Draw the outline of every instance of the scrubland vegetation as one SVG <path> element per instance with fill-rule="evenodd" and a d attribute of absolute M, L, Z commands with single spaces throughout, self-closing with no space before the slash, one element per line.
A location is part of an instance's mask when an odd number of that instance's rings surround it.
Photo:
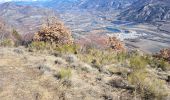
<path fill-rule="evenodd" d="M 108 38 L 109 43 L 105 45 L 109 45 L 105 49 L 95 48 L 91 46 L 82 46 L 75 43 L 73 39 L 69 30 L 63 26 L 63 24 L 57 22 L 51 25 L 43 27 L 37 34 L 36 32 L 34 39 L 27 45 L 23 47 L 26 49 L 24 52 L 29 52 L 33 55 L 37 54 L 36 56 L 43 54 L 45 50 L 48 56 L 54 55 L 56 60 L 52 63 L 58 64 L 54 67 L 49 67 L 44 65 L 39 66 L 38 69 L 52 74 L 62 84 L 71 86 L 70 80 L 74 83 L 75 80 L 79 82 L 80 80 L 84 82 L 86 79 L 88 88 L 89 87 L 93 89 L 94 85 L 88 85 L 91 84 L 96 84 L 97 88 L 101 88 L 102 89 L 109 86 L 109 90 L 107 91 L 111 94 L 106 94 L 101 97 L 101 95 L 104 91 L 99 89 L 101 93 L 98 97 L 107 100 L 114 100 L 114 95 L 112 95 L 114 90 L 117 91 L 121 89 L 121 91 L 125 91 L 128 93 L 122 96 L 127 96 L 130 95 L 127 100 L 133 100 L 131 99 L 138 100 L 168 100 L 170 92 L 169 84 L 170 80 L 170 68 L 169 59 L 170 55 L 167 50 L 156 55 L 148 55 L 136 50 L 132 51 L 126 51 L 124 44 L 114 37 L 115 38 Z M 15 29 L 12 33 L 16 40 L 9 39 L 5 39 L 0 42 L 1 47 L 11 47 L 16 48 L 16 43 L 18 47 L 18 41 L 22 41 L 21 37 Z M 78 90 L 66 89 L 62 88 L 66 91 L 71 92 L 69 91 L 79 92 Z M 117 93 L 116 96 L 121 96 L 123 95 Z M 107 77 L 109 77 L 109 82 L 107 82 Z M 86 90 L 80 89 L 81 92 Z M 98 89 L 92 91 L 97 92 Z M 90 83 L 91 80 L 94 83 Z M 72 99 L 76 99 L 73 96 Z M 45 61 L 50 59 L 47 58 Z M 87 77 L 91 74 L 92 76 Z M 96 81 L 97 78 L 99 82 Z M 80 82 L 83 86 L 84 84 Z M 99 78 L 99 76 L 103 76 Z M 64 99 L 65 97 L 61 97 Z M 117 98 L 121 100 L 123 99 Z M 73 78 L 76 77 L 77 79 Z M 120 78 L 113 78 L 118 77 Z"/>

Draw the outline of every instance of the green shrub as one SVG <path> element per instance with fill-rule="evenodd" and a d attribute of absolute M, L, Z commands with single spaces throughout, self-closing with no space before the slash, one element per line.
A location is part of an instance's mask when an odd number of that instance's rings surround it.
<path fill-rule="evenodd" d="M 62 68 L 59 72 L 58 74 L 59 78 L 63 79 L 67 78 L 65 79 L 69 79 L 72 75 L 71 69 L 67 68 Z"/>
<path fill-rule="evenodd" d="M 164 71 L 170 70 L 170 66 L 169 62 L 165 61 L 167 60 L 155 58 L 153 57 L 147 56 L 147 61 L 150 66 L 154 68 L 160 68 Z"/>
<path fill-rule="evenodd" d="M 159 63 L 158 64 L 158 68 L 161 68 L 163 71 L 170 70 L 170 64 L 166 61 L 162 59 L 158 61 Z"/>
<path fill-rule="evenodd" d="M 158 79 L 154 79 L 154 78 L 146 80 L 145 84 L 146 82 L 146 87 L 145 85 L 146 89 L 144 90 L 148 91 L 144 93 L 144 97 L 148 99 L 155 98 L 158 100 L 162 100 L 164 98 L 168 95 L 167 87 L 165 86 L 166 82 L 162 80 Z"/>
<path fill-rule="evenodd" d="M 17 46 L 21 44 L 22 40 L 22 38 L 20 34 L 14 29 L 13 28 L 12 35 L 15 39 L 15 45 Z"/>
<path fill-rule="evenodd" d="M 128 77 L 128 80 L 131 84 L 136 85 L 137 88 L 141 90 L 142 90 L 143 81 L 147 78 L 148 74 L 146 71 L 142 70 L 138 71 L 135 71 L 131 73 Z"/>
<path fill-rule="evenodd" d="M 128 76 L 128 81 L 132 84 L 136 86 L 136 89 L 139 94 L 145 99 L 150 100 L 148 99 L 153 99 L 162 100 L 162 98 L 164 98 L 167 94 L 166 88 L 165 86 L 165 82 L 159 79 L 158 79 L 152 75 L 148 72 L 147 72 L 146 68 L 147 70 L 147 64 L 164 69 L 164 68 L 166 64 L 164 61 L 160 61 L 149 56 L 143 57 L 145 56 L 140 56 L 137 55 L 130 57 L 130 66 L 133 70 L 133 72 L 129 75 Z"/>
<path fill-rule="evenodd" d="M 80 46 L 79 48 L 79 46 L 74 44 L 70 45 L 68 44 L 64 44 L 66 45 L 58 45 L 55 49 L 55 50 L 60 52 L 61 53 L 72 53 L 77 54 L 79 51 Z"/>
<path fill-rule="evenodd" d="M 91 49 L 88 49 L 88 51 L 84 53 L 78 54 L 79 59 L 87 63 L 94 65 L 96 67 L 100 67 L 101 66 L 115 63 L 117 61 L 115 60 L 116 54 L 114 52 L 110 52 L 106 50 L 104 50 L 106 51 L 93 48 L 89 48 Z"/>
<path fill-rule="evenodd" d="M 157 61 L 159 60 L 149 55 L 147 55 L 146 59 L 147 63 L 151 66 L 149 67 L 156 68 L 157 68 L 159 62 Z"/>
<path fill-rule="evenodd" d="M 14 29 L 13 28 L 12 35 L 13 37 L 19 41 L 23 40 L 22 39 L 21 35 Z"/>
<path fill-rule="evenodd" d="M 32 43 L 28 45 L 28 48 L 38 50 L 51 50 L 53 48 L 52 44 L 41 41 L 36 41 L 32 42 Z"/>
<path fill-rule="evenodd" d="M 156 98 L 154 99 L 158 100 L 162 100 L 163 97 L 167 96 L 167 91 L 165 86 L 165 82 L 152 76 L 149 76 L 149 73 L 145 72 L 147 71 L 141 70 L 137 70 L 139 71 L 135 71 L 128 76 L 128 81 L 132 84 L 136 86 L 136 90 L 141 96 L 143 98 L 148 100 Z"/>
<path fill-rule="evenodd" d="M 146 59 L 142 56 L 134 56 L 130 58 L 130 67 L 135 70 L 142 69 L 146 68 L 147 64 L 147 63 Z"/>
<path fill-rule="evenodd" d="M 0 46 L 8 47 L 7 46 L 9 47 L 14 46 L 14 42 L 10 39 L 4 39 L 1 43 L 0 41 Z"/>
<path fill-rule="evenodd" d="M 126 52 L 122 52 L 118 53 L 116 57 L 119 63 L 120 62 L 124 62 L 127 58 L 128 60 L 128 56 Z"/>

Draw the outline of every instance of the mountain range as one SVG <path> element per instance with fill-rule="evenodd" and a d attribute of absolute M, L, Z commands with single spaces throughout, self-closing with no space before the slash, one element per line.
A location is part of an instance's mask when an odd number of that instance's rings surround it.
<path fill-rule="evenodd" d="M 103 10 L 107 11 L 113 9 L 121 9 L 132 3 L 132 1 L 126 0 L 120 0 L 122 1 L 116 0 L 108 0 L 107 2 L 103 0 L 93 0 L 95 1 L 87 0 L 42 0 L 29 0 L 31 1 L 25 0 L 14 0 L 13 2 L 9 2 L 0 4 L 0 17 L 6 21 L 6 23 L 7 23 L 16 29 L 22 34 L 32 33 L 36 31 L 40 26 L 41 25 L 43 20 L 49 16 L 56 16 L 56 14 L 59 15 L 59 13 L 55 11 L 58 11 L 63 12 L 63 10 L 79 9 L 85 9 L 89 10 L 92 9 L 95 11 L 103 11 Z M 5 1 L 0 1 L 3 2 Z M 136 0 L 132 0 L 134 1 Z"/>
<path fill-rule="evenodd" d="M 121 9 L 125 8 L 129 6 L 134 2 L 137 0 L 84 0 L 84 1 L 80 6 L 81 8 L 90 9 L 104 10 L 117 9 Z"/>
<path fill-rule="evenodd" d="M 38 5 L 41 6 L 49 7 L 55 9 L 60 9 L 71 8 L 69 7 L 74 8 L 76 7 L 84 9 L 89 9 L 93 10 L 92 9 L 100 10 L 104 11 L 102 10 L 118 9 L 121 9 L 126 7 L 130 5 L 134 2 L 138 0 L 49 0 L 49 1 L 47 0 L 45 1 L 38 1 L 34 2 L 30 1 L 28 3 L 28 0 L 26 4 L 25 2 L 24 4 Z M 24 3 L 23 2 L 24 1 L 18 1 L 17 3 L 23 4 Z"/>
<path fill-rule="evenodd" d="M 51 8 L 55 10 L 69 10 L 74 8 L 91 10 L 104 11 L 116 10 L 120 10 L 120 12 L 119 19 L 131 21 L 140 22 L 151 22 L 156 21 L 169 20 L 170 18 L 170 1 L 168 0 L 51 0 L 47 1 L 42 1 L 30 2 L 32 1 L 26 2 L 21 1 L 16 3 L 21 5 L 25 4 L 30 5 L 34 5 L 38 6 Z"/>
<path fill-rule="evenodd" d="M 170 0 L 138 0 L 138 1 L 134 3 L 126 9 L 120 14 L 120 19 L 128 20 L 129 21 L 144 22 L 148 22 L 163 21 L 170 20 Z"/>
<path fill-rule="evenodd" d="M 170 1 L 168 0 L 28 0 L 17 0 L 12 2 L 4 3 L 0 4 L 0 17 L 3 19 L 13 27 L 15 27 L 19 32 L 23 34 L 32 33 L 36 31 L 41 25 L 43 20 L 45 19 L 49 16 L 57 16 L 61 14 L 65 11 L 72 11 L 66 13 L 73 13 L 77 11 L 78 10 L 77 14 L 81 16 L 82 10 L 84 10 L 96 12 L 101 12 L 99 13 L 94 13 L 91 15 L 86 15 L 92 18 L 93 15 L 94 19 L 89 19 L 93 21 L 99 19 L 96 16 L 105 20 L 107 19 L 106 16 L 110 16 L 109 20 L 112 21 L 114 16 L 117 15 L 116 18 L 120 20 L 124 20 L 134 22 L 151 23 L 157 21 L 165 21 L 170 20 Z M 75 18 L 76 15 L 71 16 Z"/>

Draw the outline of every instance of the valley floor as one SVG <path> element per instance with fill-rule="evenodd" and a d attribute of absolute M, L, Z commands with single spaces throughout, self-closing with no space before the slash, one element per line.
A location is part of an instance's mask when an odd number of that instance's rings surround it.
<path fill-rule="evenodd" d="M 169 48 L 170 40 L 170 34 L 168 31 L 169 29 L 167 28 L 169 24 L 167 23 L 162 23 L 162 26 L 158 28 L 157 26 L 146 24 L 142 24 L 124 21 L 117 20 L 117 17 L 116 17 L 119 12 L 120 11 L 115 11 L 107 12 L 105 13 L 82 10 L 83 11 L 77 10 L 71 10 L 67 11 L 60 12 L 60 19 L 62 19 L 67 26 L 71 29 L 74 35 L 75 39 L 79 39 L 82 40 L 86 39 L 87 41 L 94 42 L 93 37 L 94 36 L 104 36 L 102 37 L 111 36 L 115 36 L 119 38 L 125 42 L 128 48 L 132 49 L 136 48 L 147 53 L 154 53 L 158 52 L 163 48 Z M 91 36 L 92 39 L 87 38 Z"/>

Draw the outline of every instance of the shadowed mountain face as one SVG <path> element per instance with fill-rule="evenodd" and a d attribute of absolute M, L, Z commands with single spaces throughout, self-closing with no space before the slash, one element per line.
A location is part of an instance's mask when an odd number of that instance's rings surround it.
<path fill-rule="evenodd" d="M 140 0 L 136 2 L 130 6 L 127 10 L 123 11 L 120 15 L 120 19 L 128 20 L 130 21 L 145 22 L 162 21 L 170 20 L 170 0 Z"/>

